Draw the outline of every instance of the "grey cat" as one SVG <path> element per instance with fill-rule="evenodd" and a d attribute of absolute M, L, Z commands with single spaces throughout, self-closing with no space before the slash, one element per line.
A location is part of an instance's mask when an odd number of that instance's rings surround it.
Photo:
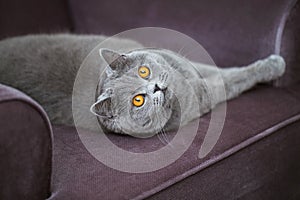
<path fill-rule="evenodd" d="M 129 49 L 135 48 L 135 50 L 118 52 L 110 49 L 99 49 L 99 58 L 101 65 L 106 67 L 105 73 L 101 76 L 95 100 L 91 104 L 78 106 L 83 114 L 83 128 L 98 129 L 90 124 L 91 118 L 97 116 L 102 127 L 106 131 L 137 136 L 146 136 L 158 133 L 162 130 L 172 130 L 177 128 L 181 118 L 181 125 L 184 125 L 208 112 L 220 103 L 233 98 L 252 87 L 257 83 L 266 82 L 279 78 L 285 72 L 285 63 L 282 57 L 273 55 L 244 67 L 237 67 L 222 69 L 199 63 L 193 62 L 171 51 L 163 49 L 145 48 L 140 44 L 131 40 L 117 38 L 112 41 L 115 50 L 120 46 L 125 46 Z M 89 52 L 99 43 L 104 40 L 105 36 L 43 35 L 38 36 L 30 36 L 8 39 L 0 42 L 0 82 L 20 89 L 38 101 L 45 109 L 53 123 L 57 124 L 74 125 L 71 106 L 73 85 L 80 65 Z M 87 112 L 89 107 L 93 115 Z"/>

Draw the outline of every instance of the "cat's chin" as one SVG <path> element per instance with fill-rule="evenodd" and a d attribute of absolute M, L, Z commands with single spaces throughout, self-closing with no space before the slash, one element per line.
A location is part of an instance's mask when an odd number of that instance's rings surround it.
<path fill-rule="evenodd" d="M 158 118 L 151 118 L 148 120 L 142 125 L 128 127 L 128 126 L 122 128 L 124 134 L 139 138 L 148 138 L 152 137 L 160 132 L 161 132 L 162 128 L 165 127 L 166 124 L 168 120 L 167 121 L 163 120 L 161 120 L 162 116 L 169 118 L 169 117 L 171 110 L 166 111 L 166 109 L 161 107 L 164 111 L 159 111 L 162 113 L 157 113 Z"/>

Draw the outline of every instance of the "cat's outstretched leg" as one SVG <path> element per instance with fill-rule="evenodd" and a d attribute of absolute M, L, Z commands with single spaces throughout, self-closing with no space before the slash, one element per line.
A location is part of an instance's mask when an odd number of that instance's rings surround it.
<path fill-rule="evenodd" d="M 226 97 L 215 94 L 215 103 L 219 103 L 223 101 L 231 99 L 237 96 L 243 92 L 249 89 L 258 83 L 267 82 L 274 80 L 282 76 L 285 70 L 285 64 L 284 59 L 280 56 L 276 55 L 272 55 L 264 59 L 259 60 L 247 66 L 243 67 L 236 67 L 224 69 L 219 69 L 219 76 L 211 77 L 211 83 L 212 91 L 217 88 L 220 89 L 221 84 L 224 84 L 225 91 Z"/>

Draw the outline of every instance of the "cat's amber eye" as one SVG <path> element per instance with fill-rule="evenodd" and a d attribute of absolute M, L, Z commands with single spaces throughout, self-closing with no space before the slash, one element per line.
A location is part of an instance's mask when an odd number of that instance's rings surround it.
<path fill-rule="evenodd" d="M 142 78 L 147 78 L 150 74 L 150 69 L 148 67 L 144 66 L 140 66 L 138 72 L 139 76 Z"/>
<path fill-rule="evenodd" d="M 143 105 L 145 100 L 143 95 L 136 95 L 132 100 L 132 104 L 137 107 L 139 107 Z"/>

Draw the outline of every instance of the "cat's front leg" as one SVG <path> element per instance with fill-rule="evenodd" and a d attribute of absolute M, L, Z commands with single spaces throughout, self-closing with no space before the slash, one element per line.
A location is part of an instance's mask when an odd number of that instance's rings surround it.
<path fill-rule="evenodd" d="M 222 80 L 218 79 L 212 79 L 211 83 L 214 88 L 223 87 L 225 88 L 226 96 L 225 98 L 219 98 L 217 102 L 218 104 L 224 100 L 228 100 L 233 98 L 237 96 L 243 92 L 249 89 L 258 83 L 267 82 L 274 80 L 282 76 L 285 70 L 285 64 L 284 59 L 280 56 L 276 55 L 272 55 L 264 59 L 259 60 L 247 66 L 243 67 L 238 67 L 223 69 L 220 70 Z"/>

